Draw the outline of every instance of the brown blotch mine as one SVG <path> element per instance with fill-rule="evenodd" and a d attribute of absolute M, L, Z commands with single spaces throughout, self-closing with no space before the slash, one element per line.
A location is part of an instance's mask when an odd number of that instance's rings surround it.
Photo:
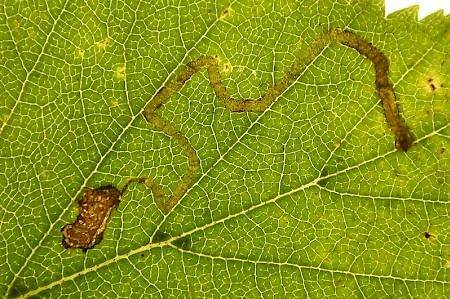
<path fill-rule="evenodd" d="M 78 201 L 79 206 L 78 208 L 79 214 L 74 223 L 65 225 L 61 230 L 63 238 L 62 243 L 63 247 L 67 249 L 72 248 L 80 248 L 85 252 L 101 242 L 104 232 L 107 227 L 109 221 L 113 210 L 117 208 L 123 195 L 130 184 L 134 182 L 139 183 L 144 183 L 147 187 L 151 189 L 154 194 L 158 195 L 160 191 L 154 187 L 152 181 L 146 178 L 129 178 L 120 191 L 112 185 L 104 186 L 94 189 L 88 188 Z"/>
<path fill-rule="evenodd" d="M 228 92 L 226 87 L 221 80 L 221 75 L 218 62 L 213 56 L 202 56 L 189 62 L 178 74 L 175 78 L 162 88 L 158 92 L 149 102 L 144 109 L 144 116 L 148 122 L 171 137 L 181 148 L 188 161 L 188 168 L 170 198 L 165 197 L 159 184 L 153 180 L 153 190 L 157 190 L 156 203 L 163 213 L 168 213 L 179 201 L 190 185 L 200 165 L 200 161 L 196 151 L 190 144 L 186 137 L 181 134 L 171 122 L 162 119 L 156 114 L 156 110 L 160 107 L 182 88 L 185 83 L 196 73 L 203 69 L 207 71 L 210 83 L 214 90 L 215 94 L 225 107 L 232 112 L 254 112 L 267 110 L 285 90 L 295 82 L 303 72 L 326 47 L 332 43 L 338 43 L 354 49 L 373 63 L 375 71 L 375 87 L 381 99 L 386 120 L 395 138 L 395 148 L 400 151 L 406 151 L 411 147 L 413 140 L 411 133 L 399 113 L 393 88 L 388 79 L 389 69 L 389 62 L 386 56 L 377 48 L 369 42 L 352 32 L 338 28 L 334 28 L 318 35 L 307 49 L 297 54 L 292 64 L 281 79 L 271 86 L 261 98 L 255 99 L 234 99 Z M 232 9 L 224 10 L 222 16 L 232 14 Z"/>
<path fill-rule="evenodd" d="M 112 211 L 119 205 L 121 197 L 121 192 L 112 186 L 106 186 L 95 189 L 87 189 L 84 193 L 79 201 L 79 214 L 75 222 L 71 224 L 66 224 L 61 230 L 63 237 L 62 246 L 67 249 L 72 248 L 79 248 L 85 251 L 92 248 L 102 240 L 103 234 L 108 224 Z"/>

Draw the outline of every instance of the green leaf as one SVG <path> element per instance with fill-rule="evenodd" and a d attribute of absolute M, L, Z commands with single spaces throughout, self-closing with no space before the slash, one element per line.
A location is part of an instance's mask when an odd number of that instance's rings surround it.
<path fill-rule="evenodd" d="M 165 1 L 23 1 L 3 3 L 0 14 L 0 122 L 0 270 L 0 294 L 5 297 L 79 298 L 84 297 L 168 298 L 172 297 L 375 298 L 389 297 L 443 298 L 450 288 L 450 174 L 450 17 L 438 12 L 418 22 L 416 6 L 384 18 L 384 1 L 347 0 L 331 1 Z M 165 215 L 157 208 L 153 192 L 143 184 L 131 184 L 111 218 L 102 241 L 91 250 L 64 249 L 60 229 L 78 216 L 78 200 L 86 189 L 109 185 L 122 187 L 130 177 L 149 178 L 160 184 L 166 197 L 176 189 L 189 163 L 178 143 L 143 118 L 143 109 L 156 93 L 178 75 L 187 63 L 203 55 L 217 56 L 223 83 L 234 98 L 257 99 L 286 73 L 297 55 L 306 49 L 317 35 L 332 28 L 343 28 L 376 45 L 390 60 L 389 79 L 394 88 L 401 116 L 409 126 L 415 142 L 407 152 L 395 151 L 394 137 L 386 121 L 375 86 L 375 73 L 372 63 L 353 49 L 337 44 L 328 45 L 270 108 L 262 112 L 230 112 L 215 95 L 205 71 L 197 73 L 155 113 L 185 135 L 200 159 L 200 168 L 179 203 Z"/>

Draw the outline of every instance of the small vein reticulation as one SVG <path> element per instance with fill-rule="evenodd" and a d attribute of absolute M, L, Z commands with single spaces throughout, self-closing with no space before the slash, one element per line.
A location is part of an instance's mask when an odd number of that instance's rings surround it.
<path fill-rule="evenodd" d="M 159 183 L 151 179 L 147 179 L 147 185 L 151 186 L 158 207 L 164 213 L 170 212 L 187 190 L 200 166 L 200 160 L 195 150 L 191 145 L 188 139 L 171 123 L 158 116 L 155 112 L 176 93 L 180 90 L 187 81 L 196 73 L 204 69 L 207 71 L 210 84 L 213 88 L 216 96 L 230 112 L 251 112 L 267 110 L 285 90 L 296 81 L 307 66 L 328 46 L 332 43 L 338 43 L 355 50 L 372 62 L 375 69 L 375 86 L 383 105 L 386 120 L 395 138 L 395 148 L 400 151 L 406 151 L 411 147 L 413 140 L 411 133 L 399 113 L 393 88 L 388 79 L 389 69 L 389 62 L 387 58 L 378 48 L 358 35 L 350 31 L 338 28 L 334 28 L 319 34 L 307 48 L 296 56 L 293 62 L 281 79 L 271 86 L 261 98 L 255 99 L 233 99 L 222 82 L 217 60 L 211 56 L 202 56 L 186 64 L 173 80 L 159 90 L 155 96 L 151 99 L 144 109 L 144 115 L 147 121 L 176 141 L 187 158 L 189 166 L 172 194 L 166 198 Z"/>

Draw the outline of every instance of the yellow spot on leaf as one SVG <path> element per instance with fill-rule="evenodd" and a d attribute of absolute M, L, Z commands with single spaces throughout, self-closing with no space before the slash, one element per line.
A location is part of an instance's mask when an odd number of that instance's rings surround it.
<path fill-rule="evenodd" d="M 120 80 L 125 80 L 126 74 L 126 67 L 123 65 L 116 67 L 115 73 L 115 77 Z"/>
<path fill-rule="evenodd" d="M 106 50 L 104 49 L 111 44 L 111 40 L 108 38 L 106 37 L 104 38 L 98 42 L 95 43 L 95 45 L 98 49 L 102 50 Z"/>
<path fill-rule="evenodd" d="M 220 18 L 220 19 L 225 20 L 223 19 L 227 19 L 233 16 L 234 14 L 234 10 L 230 7 L 229 7 L 225 9 L 224 10 L 221 15 Z"/>
<path fill-rule="evenodd" d="M 424 89 L 428 92 L 430 93 L 434 93 L 439 92 L 443 89 L 445 85 L 443 81 L 442 76 L 440 76 L 438 72 L 434 71 L 430 71 L 428 74 L 424 75 L 421 76 L 419 82 L 419 88 Z"/>
<path fill-rule="evenodd" d="M 75 54 L 77 57 L 84 58 L 85 52 L 85 50 L 80 48 L 77 48 L 75 52 Z"/>
<path fill-rule="evenodd" d="M 227 62 L 223 64 L 223 69 L 222 67 L 223 72 L 227 73 L 231 73 L 232 69 L 232 65 L 228 62 Z"/>
<path fill-rule="evenodd" d="M 119 105 L 119 101 L 116 99 L 112 99 L 111 101 L 111 105 L 114 107 L 118 107 Z"/>

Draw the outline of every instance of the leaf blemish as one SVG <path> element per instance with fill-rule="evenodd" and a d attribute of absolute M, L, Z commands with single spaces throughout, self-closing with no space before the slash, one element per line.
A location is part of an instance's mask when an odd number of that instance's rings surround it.
<path fill-rule="evenodd" d="M 103 50 L 105 50 L 107 46 L 109 46 L 111 44 L 111 40 L 107 37 L 104 38 L 98 42 L 95 43 L 95 45 L 98 49 Z"/>
<path fill-rule="evenodd" d="M 444 88 L 444 85 L 439 78 L 440 76 L 434 72 L 430 72 L 434 74 L 435 75 L 427 76 L 422 76 L 421 82 L 421 88 L 425 88 L 426 91 L 430 93 L 434 93 L 439 91 L 440 89 Z"/>
<path fill-rule="evenodd" d="M 437 239 L 437 236 L 432 233 L 428 232 L 424 232 L 424 234 L 423 234 L 425 239 L 428 239 L 429 241 L 433 241 Z"/>
<path fill-rule="evenodd" d="M 115 73 L 115 77 L 120 80 L 125 80 L 126 74 L 126 67 L 123 65 L 116 67 Z"/>
<path fill-rule="evenodd" d="M 234 15 L 234 11 L 231 7 L 227 7 L 229 8 L 224 9 L 220 17 L 220 19 L 224 20 L 225 19 L 232 17 L 233 13 Z"/>
<path fill-rule="evenodd" d="M 428 82 L 430 87 L 432 91 L 435 91 L 436 90 L 436 86 L 434 85 L 433 80 L 431 77 L 429 80 L 428 78 Z"/>
<path fill-rule="evenodd" d="M 85 50 L 80 48 L 78 48 L 77 50 L 76 48 L 75 55 L 78 56 L 80 58 L 84 58 L 85 52 Z"/>
<path fill-rule="evenodd" d="M 227 73 L 230 73 L 232 71 L 232 67 L 230 63 L 224 63 L 223 66 L 223 71 Z"/>

